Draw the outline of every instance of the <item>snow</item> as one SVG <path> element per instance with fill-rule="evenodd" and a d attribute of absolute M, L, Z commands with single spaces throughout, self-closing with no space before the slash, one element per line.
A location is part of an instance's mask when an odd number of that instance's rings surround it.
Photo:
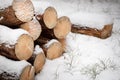
<path fill-rule="evenodd" d="M 25 60 L 19 61 L 14 61 L 6 58 L 2 56 L 0 56 L 0 74 L 4 72 L 8 72 L 8 73 L 13 75 L 14 77 L 15 74 L 19 77 L 21 74 L 24 68 L 28 65 L 31 65 L 26 61 Z"/>
<path fill-rule="evenodd" d="M 42 49 L 42 48 L 38 45 L 35 46 L 34 54 L 37 54 L 44 53 Z"/>
<path fill-rule="evenodd" d="M 75 24 L 79 24 L 87 26 L 94 28 L 102 29 L 105 24 L 113 24 L 113 30 L 112 34 L 109 38 L 105 39 L 96 38 L 96 37 L 79 34 L 69 33 L 66 38 L 66 40 L 67 44 L 65 53 L 59 58 L 53 60 L 49 60 L 47 59 L 45 64 L 41 72 L 35 76 L 35 80 L 120 80 L 120 54 L 120 26 L 119 28 L 120 22 L 120 0 L 68 0 L 32 0 L 33 4 L 35 7 L 35 13 L 38 14 L 43 14 L 44 10 L 49 6 L 53 6 L 57 11 L 58 15 L 58 17 L 64 16 L 68 16 L 70 18 L 71 22 Z M 46 45 L 48 47 L 53 41 Z"/>
<path fill-rule="evenodd" d="M 43 46 L 46 48 L 49 48 L 53 43 L 57 42 L 57 43 L 59 42 L 55 39 L 53 39 L 51 40 Z"/>
<path fill-rule="evenodd" d="M 0 26 L 0 44 L 4 44 L 3 43 L 7 45 L 15 45 L 15 43 L 17 43 L 18 38 L 23 34 L 27 34 L 29 33 L 22 29 L 11 29 L 5 26 L 1 25 Z"/>

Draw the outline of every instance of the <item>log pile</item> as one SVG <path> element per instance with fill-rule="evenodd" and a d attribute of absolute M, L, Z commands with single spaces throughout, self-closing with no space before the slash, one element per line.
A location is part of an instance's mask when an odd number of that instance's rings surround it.
<path fill-rule="evenodd" d="M 58 18 L 57 12 L 56 12 L 55 8 L 51 7 L 46 8 L 43 14 L 34 14 L 34 7 L 31 1 L 29 0 L 13 0 L 13 3 L 9 7 L 0 10 L 0 18 L 2 17 L 2 19 L 0 19 L 0 60 L 5 57 L 4 61 L 5 60 L 9 62 L 13 62 L 13 64 L 21 64 L 21 60 L 25 60 L 28 65 L 24 66 L 21 70 L 22 70 L 21 73 L 16 72 L 18 71 L 14 71 L 12 72 L 16 74 L 13 77 L 12 73 L 6 71 L 1 73 L 0 74 L 0 80 L 34 80 L 34 75 L 40 72 L 45 64 L 46 58 L 51 60 L 55 59 L 59 57 L 64 53 L 66 46 L 66 40 L 65 42 L 66 37 L 69 33 L 70 32 L 76 33 L 83 34 L 96 37 L 103 39 L 104 39 L 108 38 L 111 34 L 112 32 L 112 28 L 113 24 L 107 24 L 101 29 L 92 28 L 84 26 L 73 24 L 71 23 L 70 19 L 66 16 L 62 16 Z M 0 66 L 8 66 L 5 64 L 1 64 L 0 62 Z M 0 68 L 0 70 L 4 71 L 3 68 Z"/>

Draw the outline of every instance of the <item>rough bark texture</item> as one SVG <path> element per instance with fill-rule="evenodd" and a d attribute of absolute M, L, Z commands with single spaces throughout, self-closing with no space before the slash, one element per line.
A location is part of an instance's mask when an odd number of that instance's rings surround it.
<path fill-rule="evenodd" d="M 33 39 L 29 36 L 26 34 L 24 34 L 20 36 L 16 44 L 11 46 L 6 46 L 10 44 L 3 44 L 5 43 L 1 44 L 0 45 L 0 54 L 9 58 L 17 60 L 25 60 L 29 59 L 32 55 L 34 46 Z"/>
<path fill-rule="evenodd" d="M 12 7 L 13 6 L 9 6 L 9 7 L 3 10 L 0 10 L 0 16 L 1 20 L 0 18 L 0 24 L 12 27 L 22 24 L 23 22 L 16 18 L 15 12 Z"/>
<path fill-rule="evenodd" d="M 86 34 L 84 35 L 94 36 L 99 38 L 104 39 L 108 38 L 111 34 L 112 32 L 113 24 L 109 24 L 104 26 L 103 29 L 99 29 L 87 27 L 86 26 L 76 25 L 73 24 L 72 27 L 71 32 L 75 33 Z"/>

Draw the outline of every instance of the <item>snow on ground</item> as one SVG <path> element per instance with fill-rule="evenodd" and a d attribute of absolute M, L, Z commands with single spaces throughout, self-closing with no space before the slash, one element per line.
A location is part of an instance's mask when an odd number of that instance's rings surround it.
<path fill-rule="evenodd" d="M 36 75 L 35 80 L 120 80 L 120 54 L 120 26 L 119 28 L 120 22 L 120 0 L 68 0 L 32 0 L 35 7 L 35 13 L 38 14 L 42 14 L 47 7 L 50 6 L 54 6 L 57 11 L 59 17 L 64 16 L 68 16 L 70 19 L 72 23 L 86 25 L 90 27 L 101 28 L 99 29 L 103 28 L 103 25 L 111 23 L 113 23 L 113 31 L 112 36 L 106 39 L 101 39 L 94 37 L 85 35 L 69 33 L 66 39 L 67 46 L 66 48 L 66 52 L 61 57 L 54 60 L 49 60 L 47 59 L 45 64 L 42 70 L 39 74 Z M 7 4 L 3 4 L 1 5 L 5 5 Z"/>

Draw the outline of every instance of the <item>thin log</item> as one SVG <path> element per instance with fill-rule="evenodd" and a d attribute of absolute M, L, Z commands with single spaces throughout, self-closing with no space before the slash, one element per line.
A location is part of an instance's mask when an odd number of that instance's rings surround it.
<path fill-rule="evenodd" d="M 27 22 L 31 20 L 32 20 L 32 19 L 34 15 L 34 8 L 32 2 L 29 0 L 13 0 L 13 1 L 12 5 L 4 9 L 1 9 L 0 12 L 0 16 L 1 20 L 0 18 L 0 24 L 12 27 L 17 26 L 25 22 Z"/>
<path fill-rule="evenodd" d="M 40 35 L 42 31 L 40 23 L 34 18 L 32 21 L 25 23 L 19 26 L 21 27 L 21 28 L 29 32 L 31 36 L 33 39 L 34 40 L 36 40 Z"/>
<path fill-rule="evenodd" d="M 112 32 L 113 24 L 111 24 L 105 25 L 102 29 L 92 28 L 84 26 L 78 25 L 73 24 L 72 27 L 71 32 L 75 33 L 86 34 L 84 35 L 94 36 L 99 38 L 104 39 L 108 38 L 111 34 Z"/>
<path fill-rule="evenodd" d="M 0 80 L 34 80 L 34 74 L 35 72 L 34 67 L 31 66 L 28 62 L 24 61 L 14 61 L 6 58 L 2 56 L 0 56 L 0 63 L 1 61 L 0 66 Z"/>
<path fill-rule="evenodd" d="M 34 52 L 32 56 L 28 61 L 29 62 L 34 66 L 35 70 L 35 72 L 36 74 L 40 72 L 42 69 L 45 63 L 46 59 L 43 51 L 42 48 L 40 48 L 37 44 L 34 51 Z"/>

